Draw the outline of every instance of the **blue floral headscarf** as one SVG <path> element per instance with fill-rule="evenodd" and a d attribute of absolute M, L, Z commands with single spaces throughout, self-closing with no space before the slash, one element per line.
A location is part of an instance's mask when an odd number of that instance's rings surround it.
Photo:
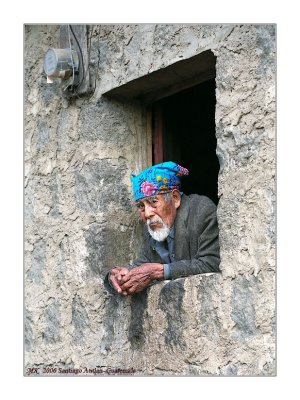
<path fill-rule="evenodd" d="M 181 182 L 181 178 L 188 175 L 189 171 L 185 168 L 171 161 L 160 163 L 144 170 L 140 174 L 136 176 L 132 174 L 131 178 L 133 186 L 134 200 L 136 201 L 142 198 L 153 196 L 157 194 L 166 193 L 175 189 L 180 190 Z"/>

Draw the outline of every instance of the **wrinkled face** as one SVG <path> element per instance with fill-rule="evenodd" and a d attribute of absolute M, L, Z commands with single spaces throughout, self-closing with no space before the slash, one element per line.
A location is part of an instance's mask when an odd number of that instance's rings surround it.
<path fill-rule="evenodd" d="M 149 233 L 151 231 L 158 232 L 166 228 L 171 228 L 174 222 L 176 215 L 177 208 L 179 207 L 181 202 L 181 198 L 180 194 L 178 190 L 173 190 L 170 194 L 170 201 L 167 201 L 163 194 L 159 194 L 155 196 L 141 199 L 136 203 L 141 219 L 148 225 Z"/>

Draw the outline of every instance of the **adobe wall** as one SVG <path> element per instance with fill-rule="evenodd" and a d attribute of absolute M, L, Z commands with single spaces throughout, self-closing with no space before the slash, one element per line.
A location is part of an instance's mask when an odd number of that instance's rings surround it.
<path fill-rule="evenodd" d="M 94 26 L 91 39 L 91 59 L 96 68 L 97 75 L 95 92 L 91 97 L 69 101 L 62 98 L 58 80 L 48 85 L 43 72 L 43 59 L 48 47 L 59 47 L 59 26 L 34 25 L 25 27 L 24 93 L 25 105 L 25 300 L 24 309 L 25 331 L 25 368 L 38 367 L 41 374 L 43 367 L 72 368 L 134 368 L 135 374 L 156 375 L 275 375 L 275 193 L 275 27 L 271 25 L 102 25 Z M 110 295 L 103 286 L 103 279 L 107 271 L 115 265 L 127 264 L 134 258 L 139 242 L 140 225 L 132 205 L 130 173 L 146 167 L 146 122 L 143 107 L 139 102 L 122 102 L 107 99 L 101 95 L 112 88 L 209 49 L 216 55 L 216 121 L 217 153 L 220 160 L 218 221 L 220 230 L 221 262 L 222 274 L 195 276 L 155 285 L 146 292 L 129 298 Z"/>

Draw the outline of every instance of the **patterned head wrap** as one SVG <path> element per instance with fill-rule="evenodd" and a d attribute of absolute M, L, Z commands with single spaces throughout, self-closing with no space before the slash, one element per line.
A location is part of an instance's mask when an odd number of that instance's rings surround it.
<path fill-rule="evenodd" d="M 170 161 L 155 165 L 144 170 L 140 174 L 136 176 L 132 174 L 131 179 L 133 185 L 133 189 L 134 199 L 136 201 L 142 198 L 153 196 L 157 194 L 166 193 L 175 189 L 180 190 L 181 182 L 181 177 L 189 174 L 189 171 L 178 164 Z"/>

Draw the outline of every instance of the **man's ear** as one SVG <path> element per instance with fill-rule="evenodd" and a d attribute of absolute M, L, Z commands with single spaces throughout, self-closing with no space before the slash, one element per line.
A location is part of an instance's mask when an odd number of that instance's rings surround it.
<path fill-rule="evenodd" d="M 180 192 L 176 189 L 172 191 L 172 196 L 174 203 L 176 209 L 179 208 L 179 207 L 181 203 L 181 196 Z"/>

